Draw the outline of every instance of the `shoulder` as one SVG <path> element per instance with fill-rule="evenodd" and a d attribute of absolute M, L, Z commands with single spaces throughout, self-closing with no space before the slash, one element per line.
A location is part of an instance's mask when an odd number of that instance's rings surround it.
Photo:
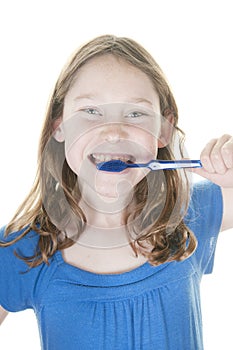
<path fill-rule="evenodd" d="M 17 257 L 16 254 L 22 257 L 32 258 L 38 251 L 38 246 L 39 236 L 36 232 L 31 230 L 23 237 L 21 237 L 24 231 L 16 231 L 6 237 L 4 234 L 5 230 L 4 226 L 0 231 L 0 241 L 5 244 L 0 245 L 0 279 L 1 283 L 0 294 L 0 303 L 7 311 L 18 311 L 34 307 L 38 301 L 38 295 L 46 289 L 57 267 L 57 263 L 52 263 L 49 265 L 42 263 L 36 267 L 30 268 L 25 261 Z M 15 242 L 12 241 L 19 238 L 19 240 Z"/>
<path fill-rule="evenodd" d="M 215 252 L 216 245 L 219 232 L 220 232 L 223 214 L 223 202 L 221 188 L 208 180 L 203 180 L 194 184 L 192 189 L 190 205 L 186 219 L 186 223 L 196 236 L 198 243 L 197 249 L 191 258 L 195 263 L 201 273 L 211 273 L 213 269 Z"/>
<path fill-rule="evenodd" d="M 0 229 L 0 243 L 3 243 L 5 253 L 16 250 L 18 251 L 25 256 L 29 256 L 34 255 L 31 253 L 34 253 L 36 249 L 38 244 L 39 236 L 35 231 L 31 230 L 24 236 L 22 236 L 25 231 L 25 229 L 23 229 L 19 231 L 13 232 L 7 235 L 5 233 L 5 226 Z"/>
<path fill-rule="evenodd" d="M 199 198 L 197 199 L 202 200 L 205 202 L 216 196 L 221 197 L 222 197 L 221 192 L 221 187 L 215 184 L 210 181 L 206 180 L 200 180 L 194 182 L 191 187 L 191 198 L 194 199 Z"/>
<path fill-rule="evenodd" d="M 192 184 L 191 189 L 191 196 L 189 208 L 189 211 L 196 210 L 194 211 L 199 211 L 205 209 L 207 211 L 211 209 L 212 213 L 215 209 L 216 210 L 222 214 L 223 204 L 223 199 L 222 194 L 221 187 L 207 180 L 202 180 L 196 182 Z"/>
<path fill-rule="evenodd" d="M 207 180 L 204 180 L 193 183 L 191 190 L 191 197 L 189 206 L 186 218 L 186 222 L 190 227 L 190 228 L 196 232 L 205 232 L 206 235 L 216 235 L 220 230 L 223 214 L 223 201 L 221 188 L 217 185 Z"/>
<path fill-rule="evenodd" d="M 39 236 L 36 232 L 31 230 L 24 236 L 22 236 L 25 231 L 25 229 L 19 231 L 13 232 L 6 236 L 5 233 L 5 227 L 0 228 L 0 274 L 2 279 L 4 274 L 6 279 L 10 275 L 15 276 L 19 276 L 23 273 L 28 271 L 29 267 L 24 260 L 18 257 L 29 258 L 33 257 L 38 250 L 38 246 Z"/>

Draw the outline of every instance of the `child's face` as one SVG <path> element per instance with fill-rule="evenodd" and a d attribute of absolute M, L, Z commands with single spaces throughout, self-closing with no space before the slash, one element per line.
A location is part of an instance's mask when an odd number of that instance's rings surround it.
<path fill-rule="evenodd" d="M 130 190 L 147 174 L 148 170 L 142 169 L 128 169 L 119 173 L 107 173 L 96 169 L 96 163 L 117 158 L 127 161 L 145 163 L 157 157 L 161 123 L 159 97 L 147 75 L 137 68 L 110 54 L 92 59 L 80 68 L 75 81 L 66 96 L 64 106 L 62 129 L 64 135 L 66 159 L 70 167 L 78 176 L 81 185 L 90 187 L 101 196 L 112 197 L 118 197 L 120 193 Z"/>

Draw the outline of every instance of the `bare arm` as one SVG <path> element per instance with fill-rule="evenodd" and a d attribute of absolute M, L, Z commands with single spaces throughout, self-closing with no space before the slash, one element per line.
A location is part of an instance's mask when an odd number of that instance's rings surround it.
<path fill-rule="evenodd" d="M 233 228 L 233 214 L 232 207 L 233 193 L 233 189 L 231 188 L 222 188 L 223 197 L 223 201 L 224 211 L 222 224 L 221 231 L 222 231 Z"/>
<path fill-rule="evenodd" d="M 1 305 L 0 308 L 0 325 L 1 325 L 8 313 Z"/>

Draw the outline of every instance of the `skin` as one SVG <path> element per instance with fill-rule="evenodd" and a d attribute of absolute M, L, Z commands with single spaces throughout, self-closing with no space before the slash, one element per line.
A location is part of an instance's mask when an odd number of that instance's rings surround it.
<path fill-rule="evenodd" d="M 1 305 L 0 308 L 0 325 L 1 325 L 8 313 Z"/>
<path fill-rule="evenodd" d="M 142 171 L 132 171 L 122 176 L 118 174 L 109 174 L 98 172 L 89 162 L 84 166 L 86 155 L 96 150 L 102 152 L 107 149 L 111 154 L 114 149 L 118 151 L 122 140 L 126 140 L 130 144 L 129 148 L 132 152 L 133 147 L 139 151 L 136 155 L 137 161 L 144 162 L 152 156 L 156 157 L 158 147 L 163 147 L 161 140 L 167 140 L 170 128 L 165 128 L 162 133 L 158 120 L 154 124 L 145 119 L 137 124 L 127 119 L 127 122 L 117 119 L 102 120 L 97 118 L 90 121 L 82 120 L 82 125 L 78 122 L 80 133 L 76 145 L 79 152 L 75 152 L 75 147 L 70 152 L 66 150 L 67 158 L 72 169 L 79 175 L 88 203 L 93 203 L 88 207 L 97 208 L 99 204 L 106 211 L 106 207 L 109 203 L 114 204 L 114 198 L 121 199 L 116 206 L 115 214 L 123 208 L 126 199 L 134 185 L 146 174 Z M 142 99 L 136 105 L 153 111 L 159 115 L 159 99 L 148 77 L 138 69 L 111 55 L 106 55 L 91 60 L 80 69 L 78 77 L 66 97 L 63 117 L 57 122 L 61 124 L 57 129 L 57 138 L 61 141 L 67 138 L 66 129 L 62 130 L 61 123 L 73 117 L 76 111 L 86 106 L 96 106 L 108 104 L 112 104 L 112 111 L 118 103 L 128 104 L 137 99 Z M 223 194 L 224 210 L 222 224 L 222 231 L 233 227 L 233 217 L 231 207 L 233 195 L 233 138 L 229 135 L 224 135 L 217 139 L 210 140 L 201 153 L 200 158 L 203 165 L 203 169 L 196 169 L 192 171 L 220 186 Z M 120 215 L 110 219 L 106 226 L 110 227 L 120 221 Z M 96 192 L 100 195 L 96 202 Z M 125 197 L 119 194 L 127 193 Z M 93 188 L 93 178 L 95 184 Z"/>
<path fill-rule="evenodd" d="M 79 182 L 82 192 L 82 200 L 80 204 L 88 218 L 88 222 L 98 227 L 120 227 L 122 220 L 122 212 L 132 198 L 133 187 L 145 176 L 148 170 L 142 169 L 128 169 L 120 173 L 111 173 L 98 171 L 95 164 L 90 161 L 90 154 L 108 154 L 112 156 L 128 154 L 132 155 L 137 162 L 145 163 L 157 157 L 158 148 L 163 146 L 162 141 L 166 136 L 166 132 L 161 133 L 161 124 L 159 98 L 150 80 L 145 73 L 123 61 L 111 55 L 106 55 L 91 60 L 80 69 L 76 80 L 65 99 L 63 117 L 60 125 L 56 130 L 55 137 L 60 141 L 65 140 L 65 149 L 67 162 L 71 168 L 79 177 Z"/>
<path fill-rule="evenodd" d="M 129 171 L 122 175 L 97 172 L 95 166 L 87 159 L 87 155 L 97 150 L 103 152 L 107 148 L 110 153 L 117 149 L 117 153 L 123 150 L 119 146 L 124 138 L 127 148 L 132 152 L 132 144 L 138 150 L 134 153 L 138 161 L 145 161 L 152 156 L 156 157 L 158 147 L 162 147 L 169 134 L 169 127 L 161 132 L 161 125 L 158 120 L 151 124 L 145 117 L 142 123 L 132 125 L 132 121 L 123 122 L 118 119 L 102 120 L 84 118 L 79 126 L 80 133 L 77 137 L 74 147 L 66 148 L 66 156 L 70 166 L 81 177 L 81 185 L 86 199 L 81 204 L 91 224 L 84 236 L 84 245 L 74 245 L 63 252 L 65 260 L 72 264 L 98 273 L 123 272 L 139 266 L 146 261 L 140 255 L 136 263 L 129 246 L 123 244 L 120 248 L 103 250 L 99 249 L 95 250 L 85 247 L 85 240 L 93 239 L 93 224 L 97 232 L 96 238 L 98 242 L 106 241 L 106 235 L 104 229 L 108 229 L 108 236 L 110 227 L 121 227 L 122 211 L 133 186 L 143 178 L 146 173 L 140 170 Z M 65 141 L 69 146 L 69 135 L 65 126 L 66 122 L 74 116 L 77 110 L 84 107 L 110 105 L 112 111 L 116 111 L 120 104 L 126 107 L 138 98 L 136 106 L 148 109 L 159 114 L 159 100 L 148 77 L 139 70 L 110 55 L 91 60 L 81 68 L 78 78 L 66 97 L 63 118 L 60 118 L 56 124 L 55 138 L 60 142 Z M 210 140 L 204 148 L 200 156 L 203 168 L 191 170 L 220 186 L 223 194 L 224 210 L 221 230 L 226 230 L 233 227 L 232 203 L 233 193 L 233 137 L 229 135 L 224 135 L 219 138 Z M 0 325 L 8 313 L 0 305 Z M 113 230 L 109 238 L 110 244 L 114 235 L 119 237 L 119 232 Z M 118 203 L 113 211 L 109 213 L 109 204 L 114 207 L 114 203 Z M 126 242 L 123 235 L 122 243 Z M 76 100 L 76 96 L 83 97 Z M 143 98 L 149 102 L 142 101 Z M 80 256 L 80 261 L 76 260 Z M 108 265 L 106 270 L 106 260 Z"/>
<path fill-rule="evenodd" d="M 112 155 L 126 153 L 133 154 L 137 162 L 146 162 L 156 157 L 158 149 L 168 142 L 171 131 L 172 117 L 164 128 L 160 126 L 164 123 L 160 120 L 159 98 L 148 76 L 137 68 L 120 59 L 110 54 L 92 59 L 81 68 L 75 81 L 65 99 L 64 112 L 56 126 L 55 138 L 62 143 L 65 139 L 66 158 L 70 167 L 78 176 L 82 194 L 80 205 L 84 211 L 89 225 L 81 237 L 80 243 L 89 246 L 93 246 L 93 228 L 95 236 L 95 245 L 103 246 L 106 236 L 105 230 L 108 230 L 109 247 L 126 243 L 126 237 L 122 221 L 122 214 L 125 207 L 132 199 L 132 188 L 147 174 L 146 170 L 128 170 L 122 173 L 109 173 L 98 171 L 88 157 L 93 153 L 108 153 Z M 224 135 L 218 139 L 211 140 L 203 150 L 200 156 L 203 165 L 203 169 L 195 169 L 194 172 L 208 179 L 222 187 L 224 210 L 221 230 L 233 227 L 231 204 L 233 193 L 233 138 L 229 135 Z M 150 116 L 136 117 L 128 112 L 144 109 Z M 116 233 L 116 229 L 120 229 L 120 233 Z M 94 256 L 92 251 L 88 256 Z M 73 228 L 69 226 L 72 233 Z M 154 113 L 154 118 L 150 117 Z"/>
<path fill-rule="evenodd" d="M 119 154 L 131 154 L 136 162 L 144 163 L 156 158 L 159 147 L 163 147 L 170 134 L 171 123 L 165 123 L 161 119 L 159 97 L 147 75 L 138 69 L 122 60 L 111 55 L 105 55 L 91 60 L 81 68 L 75 81 L 65 99 L 63 115 L 57 123 L 54 137 L 61 142 L 65 141 L 65 152 L 67 161 L 72 170 L 78 175 L 79 183 L 82 193 L 82 198 L 79 204 L 85 213 L 88 224 L 77 243 L 63 251 L 63 257 L 69 263 L 83 269 L 97 273 L 119 273 L 131 270 L 145 263 L 146 258 L 140 254 L 137 259 L 129 244 L 129 238 L 123 222 L 123 216 L 124 208 L 131 202 L 133 187 L 147 174 L 148 170 L 142 169 L 129 169 L 120 173 L 110 173 L 97 170 L 95 165 L 90 160 L 90 154 L 103 153 L 113 156 Z M 68 235 L 74 233 L 76 228 L 69 224 L 66 231 Z"/>

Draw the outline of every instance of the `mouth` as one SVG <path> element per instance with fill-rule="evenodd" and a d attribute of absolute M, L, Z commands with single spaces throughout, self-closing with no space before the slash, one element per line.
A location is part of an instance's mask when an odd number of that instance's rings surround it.
<path fill-rule="evenodd" d="M 88 157 L 91 162 L 95 165 L 102 162 L 107 162 L 113 160 L 120 160 L 128 164 L 132 164 L 136 162 L 136 158 L 132 155 L 128 154 L 120 154 L 102 153 L 93 153 L 88 156 Z"/>

